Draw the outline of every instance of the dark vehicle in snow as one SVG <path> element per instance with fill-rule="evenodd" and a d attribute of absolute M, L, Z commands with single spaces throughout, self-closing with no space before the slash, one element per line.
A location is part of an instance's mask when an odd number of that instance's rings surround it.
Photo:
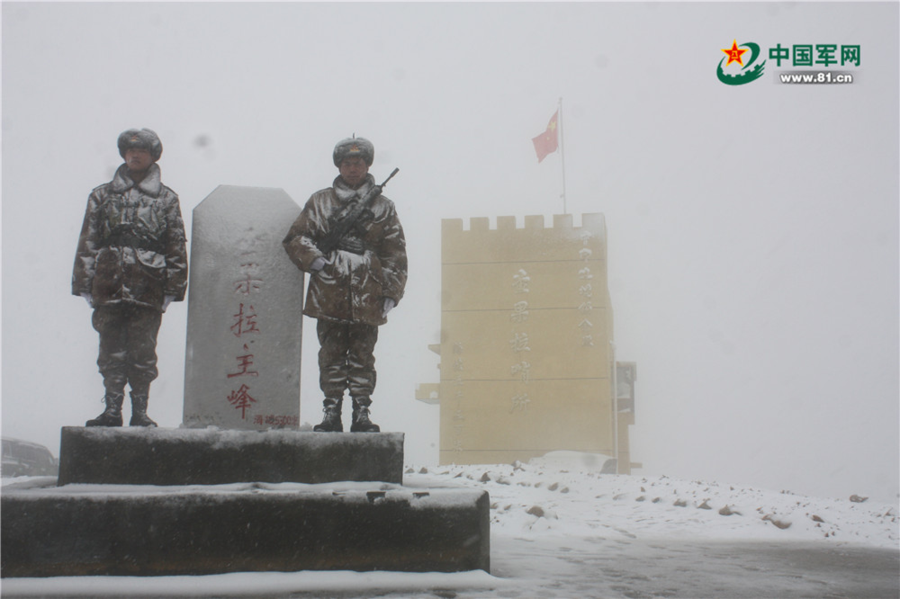
<path fill-rule="evenodd" d="M 10 438 L 2 438 L 2 466 L 0 466 L 0 474 L 4 477 L 31 476 L 56 476 L 58 472 L 58 461 L 45 446 L 36 443 Z"/>

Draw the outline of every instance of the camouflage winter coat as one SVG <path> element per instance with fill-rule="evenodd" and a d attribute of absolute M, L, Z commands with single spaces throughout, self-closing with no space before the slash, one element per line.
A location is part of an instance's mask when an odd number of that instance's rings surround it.
<path fill-rule="evenodd" d="M 306 315 L 315 318 L 379 325 L 386 323 L 383 313 L 384 298 L 391 298 L 398 304 L 403 295 L 407 277 L 407 260 L 404 234 L 393 203 L 383 195 L 376 198 L 369 211 L 363 213 L 359 227 L 347 236 L 352 238 L 325 256 L 315 245 L 330 230 L 328 219 L 365 194 L 365 190 L 374 184 L 374 178 L 369 174 L 366 181 L 356 192 L 347 189 L 340 177 L 335 180 L 334 187 L 321 190 L 312 195 L 285 238 L 284 247 L 293 262 L 303 271 L 310 272 L 310 267 L 317 258 L 324 257 L 327 261 L 323 269 L 311 274 L 304 311 Z"/>
<path fill-rule="evenodd" d="M 94 189 L 89 197 L 77 250 L 72 280 L 72 294 L 92 294 L 94 307 L 128 302 L 161 310 L 164 296 L 171 295 L 177 301 L 183 301 L 187 285 L 187 257 L 184 228 L 177 194 L 161 183 L 159 166 L 154 163 L 145 178 L 137 185 L 129 177 L 124 163 L 117 171 L 113 180 Z"/>

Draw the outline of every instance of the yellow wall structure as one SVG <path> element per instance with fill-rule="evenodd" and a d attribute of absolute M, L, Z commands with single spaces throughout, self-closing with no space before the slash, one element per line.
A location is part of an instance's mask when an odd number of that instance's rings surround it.
<path fill-rule="evenodd" d="M 549 451 L 568 450 L 614 455 L 616 439 L 620 450 L 619 472 L 628 472 L 628 425 L 620 418 L 617 433 L 613 425 L 614 347 L 612 343 L 612 313 L 607 283 L 606 229 L 603 214 L 583 214 L 581 227 L 574 227 L 572 215 L 555 215 L 552 227 L 545 227 L 543 216 L 525 216 L 523 228 L 517 228 L 515 216 L 497 217 L 496 229 L 491 229 L 487 218 L 472 218 L 466 231 L 460 218 L 442 221 L 442 307 L 440 385 L 420 391 L 421 400 L 440 403 L 440 463 L 508 463 L 543 455 Z"/>

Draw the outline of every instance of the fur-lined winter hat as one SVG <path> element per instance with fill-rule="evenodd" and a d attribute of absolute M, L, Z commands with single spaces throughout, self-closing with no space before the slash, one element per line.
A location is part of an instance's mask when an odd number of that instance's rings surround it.
<path fill-rule="evenodd" d="M 134 129 L 130 129 L 121 133 L 118 139 L 118 147 L 120 155 L 124 158 L 127 150 L 131 148 L 143 149 L 149 151 L 154 162 L 159 160 L 162 152 L 162 145 L 158 136 L 154 131 L 145 128 L 140 130 Z"/>
<path fill-rule="evenodd" d="M 333 152 L 333 159 L 335 166 L 339 167 L 344 159 L 350 157 L 362 157 L 368 166 L 372 165 L 374 157 L 374 147 L 371 142 L 363 138 L 358 138 L 354 137 L 345 139 L 337 143 Z"/>

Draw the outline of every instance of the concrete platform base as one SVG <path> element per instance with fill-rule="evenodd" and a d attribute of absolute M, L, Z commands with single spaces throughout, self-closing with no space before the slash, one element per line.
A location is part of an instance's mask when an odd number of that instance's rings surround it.
<path fill-rule="evenodd" d="M 485 491 L 462 489 L 409 489 L 397 486 L 356 483 L 317 485 L 254 483 L 250 484 L 156 489 L 138 486 L 83 485 L 5 492 L 0 499 L 0 544 L 2 577 L 31 577 L 97 575 L 193 575 L 243 571 L 374 570 L 450 572 L 481 569 L 489 572 L 489 497 Z"/>
<path fill-rule="evenodd" d="M 210 485 L 244 482 L 299 482 L 312 484 L 339 481 L 374 481 L 402 483 L 404 433 L 322 433 L 276 430 L 261 432 L 211 429 L 117 428 L 64 427 L 61 434 L 59 485 L 75 483 L 167 485 L 205 484 Z"/>

